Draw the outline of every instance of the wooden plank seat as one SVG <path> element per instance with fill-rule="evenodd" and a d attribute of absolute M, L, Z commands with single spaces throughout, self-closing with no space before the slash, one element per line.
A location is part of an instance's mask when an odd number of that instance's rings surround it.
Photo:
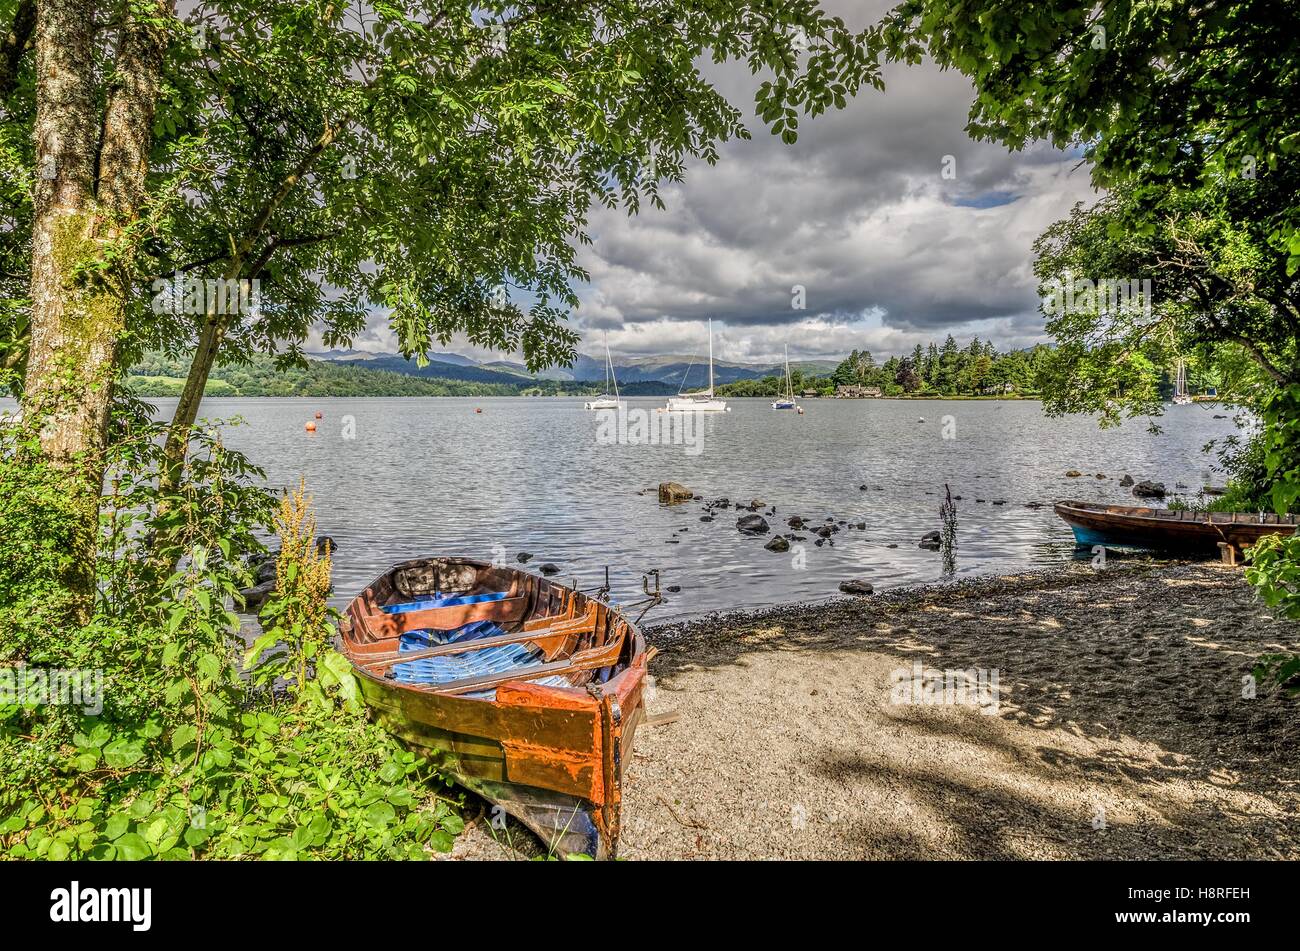
<path fill-rule="evenodd" d="M 381 671 L 396 664 L 428 658 L 464 653 L 517 643 L 552 641 L 580 636 L 595 629 L 597 612 L 596 605 L 592 604 L 582 617 L 563 620 L 554 624 L 497 635 L 447 643 L 412 651 L 393 651 L 368 657 L 365 662 L 357 665 L 368 671 Z"/>
<path fill-rule="evenodd" d="M 497 623 L 513 623 L 522 619 L 527 609 L 527 598 L 521 595 L 514 597 L 506 596 L 492 600 L 450 604 L 427 608 L 416 608 L 393 612 L 385 610 L 363 616 L 367 630 L 377 639 L 396 638 L 405 633 L 423 630 L 453 630 L 477 621 L 491 621 Z"/>
<path fill-rule="evenodd" d="M 552 677 L 561 677 L 575 673 L 595 670 L 612 665 L 618 660 L 625 636 L 621 633 L 609 643 L 578 652 L 569 657 L 532 666 L 460 679 L 437 684 L 410 684 L 413 689 L 445 695 L 458 695 L 489 690 L 508 682 L 533 680 Z"/>

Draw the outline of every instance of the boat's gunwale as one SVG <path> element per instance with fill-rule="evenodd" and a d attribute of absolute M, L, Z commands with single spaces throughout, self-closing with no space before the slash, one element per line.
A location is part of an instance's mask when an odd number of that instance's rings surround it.
<path fill-rule="evenodd" d="M 1274 513 L 1265 513 L 1265 517 L 1273 517 L 1275 521 L 1237 520 L 1236 516 L 1244 515 L 1256 520 L 1258 513 L 1240 512 L 1216 512 L 1163 509 L 1150 506 L 1133 506 L 1087 502 L 1076 500 L 1062 500 L 1055 503 L 1054 510 L 1064 518 L 1064 512 L 1075 512 L 1097 518 L 1130 521 L 1139 521 L 1161 526 L 1192 525 L 1211 527 L 1253 527 L 1265 529 L 1295 527 L 1299 524 L 1296 515 L 1279 516 Z M 1161 512 L 1179 512 L 1179 517 L 1157 514 Z"/>
<path fill-rule="evenodd" d="M 1243 548 L 1254 544 L 1267 535 L 1284 534 L 1297 530 L 1297 516 L 1273 516 L 1275 521 L 1258 521 L 1252 513 L 1214 513 L 1180 510 L 1177 516 L 1158 514 L 1167 510 L 1144 506 L 1112 505 L 1063 499 L 1054 505 L 1054 512 L 1071 527 L 1079 544 L 1112 544 L 1118 547 L 1135 547 L 1171 550 L 1188 546 L 1210 548 L 1215 544 L 1225 544 Z M 1237 520 L 1242 515 L 1250 516 L 1252 520 Z"/>

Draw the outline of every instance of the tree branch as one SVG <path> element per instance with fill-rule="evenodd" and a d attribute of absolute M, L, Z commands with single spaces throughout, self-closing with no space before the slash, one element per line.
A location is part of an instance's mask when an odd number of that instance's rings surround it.
<path fill-rule="evenodd" d="M 306 153 L 295 168 L 280 184 L 276 190 L 254 217 L 252 225 L 242 237 L 235 256 L 239 258 L 245 257 L 261 235 L 275 211 L 281 206 L 295 186 L 336 139 L 338 132 L 352 120 L 345 119 L 338 123 L 327 127 L 310 150 Z"/>
<path fill-rule="evenodd" d="M 1236 343 L 1243 347 L 1274 382 L 1283 385 L 1293 382 L 1289 376 L 1278 369 L 1264 353 L 1257 343 L 1244 335 L 1230 330 L 1219 321 L 1211 312 L 1207 312 L 1206 317 L 1222 338 Z"/>
<path fill-rule="evenodd" d="M 6 99 L 13 91 L 16 84 L 21 60 L 25 52 L 30 46 L 36 24 L 36 0 L 21 0 L 15 13 L 13 25 L 0 43 L 0 99 Z"/>

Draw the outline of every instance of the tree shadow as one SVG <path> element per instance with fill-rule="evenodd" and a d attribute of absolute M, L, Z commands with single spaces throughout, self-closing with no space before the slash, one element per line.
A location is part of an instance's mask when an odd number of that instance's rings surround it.
<path fill-rule="evenodd" d="M 753 652 L 859 651 L 889 655 L 937 669 L 997 669 L 1000 677 L 1000 719 L 1039 730 L 1059 730 L 1100 744 L 1096 754 L 1070 753 L 1049 745 L 1030 750 L 1001 741 L 990 731 L 984 742 L 1039 775 L 1116 776 L 1141 787 L 1196 780 L 1294 802 L 1300 777 L 1300 724 L 1293 699 L 1260 686 L 1250 698 L 1247 679 L 1258 655 L 1300 648 L 1296 626 L 1271 618 L 1236 571 L 1204 564 L 1092 570 L 1084 566 L 1047 576 L 978 580 L 819 605 L 797 605 L 749 614 L 722 616 L 647 632 L 662 649 L 653 672 L 667 686 L 682 671 L 736 665 Z M 888 702 L 888 684 L 862 683 L 867 702 Z M 1150 759 L 1116 749 L 1120 741 L 1156 747 Z M 924 728 L 938 734 L 951 727 L 931 717 Z M 990 799 L 988 791 L 966 790 L 976 803 Z"/>

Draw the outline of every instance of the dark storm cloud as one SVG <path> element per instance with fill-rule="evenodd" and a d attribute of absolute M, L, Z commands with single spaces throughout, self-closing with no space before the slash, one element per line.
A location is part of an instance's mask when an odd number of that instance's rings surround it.
<path fill-rule="evenodd" d="M 801 122 L 799 143 L 787 147 L 751 117 L 752 140 L 724 144 L 718 166 L 689 166 L 684 184 L 665 188 L 666 213 L 645 205 L 637 218 L 599 208 L 589 223 L 595 245 L 579 252 L 592 283 L 579 289 L 584 304 L 572 318 L 594 352 L 607 328 L 613 350 L 626 355 L 698 352 L 704 346 L 705 319 L 714 319 L 718 356 L 735 360 L 775 360 L 789 343 L 792 357 L 835 357 L 864 346 L 880 354 L 899 353 L 950 332 L 964 340 L 976 334 L 1005 348 L 1025 346 L 1043 339 L 1030 258 L 1032 241 L 1077 201 L 1095 201 L 1087 167 L 1077 167 L 1079 158 L 1041 146 L 1016 154 L 997 144 L 972 141 L 964 130 L 974 92 L 963 76 L 926 65 L 886 70 L 886 92 L 865 89 L 841 111 Z M 752 117 L 754 91 L 761 80 L 741 65 L 701 67 L 728 99 Z M 832 0 L 827 4 L 855 28 L 873 22 L 888 4 Z M 374 349 L 392 349 L 392 333 L 379 320 L 358 345 Z M 803 288 L 805 309 L 791 307 L 795 286 Z M 455 339 L 449 349 L 482 355 Z"/>
<path fill-rule="evenodd" d="M 1095 199 L 1086 168 L 1077 168 L 1078 158 L 1042 146 L 1016 154 L 997 144 L 972 141 L 964 130 L 973 91 L 963 76 L 930 65 L 886 70 L 887 92 L 863 91 L 845 110 L 804 122 L 798 144 L 788 147 L 752 122 L 753 140 L 727 143 L 718 167 L 690 167 L 684 184 L 666 190 L 667 212 L 644 211 L 637 219 L 602 211 L 592 218 L 595 245 L 583 254 L 593 279 L 578 320 L 585 326 L 611 327 L 611 344 L 632 353 L 684 322 L 687 337 L 697 337 L 706 317 L 725 322 L 733 347 L 749 335 L 779 347 L 771 330 L 784 327 L 792 345 L 817 350 L 814 327 L 862 325 L 863 337 L 908 350 L 916 339 L 982 332 L 1004 346 L 1024 345 L 1040 339 L 1042 324 L 1030 265 L 1032 240 L 1077 201 Z M 732 101 L 748 109 L 757 80 L 742 68 L 709 66 L 710 75 Z M 792 310 L 792 287 L 804 287 L 806 310 Z M 638 332 L 638 324 L 656 328 L 653 334 Z"/>

